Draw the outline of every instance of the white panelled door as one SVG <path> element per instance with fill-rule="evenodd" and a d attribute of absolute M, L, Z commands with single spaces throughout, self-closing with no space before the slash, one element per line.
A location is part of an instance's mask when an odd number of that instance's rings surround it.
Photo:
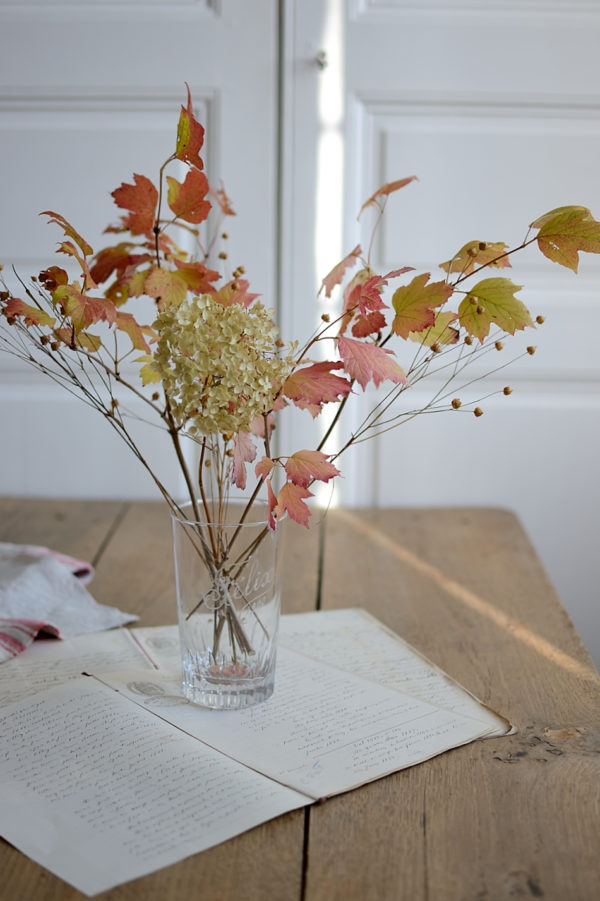
<path fill-rule="evenodd" d="M 503 0 L 310 0 L 298 5 L 287 36 L 295 56 L 294 125 L 296 135 L 310 134 L 314 144 L 303 148 L 299 140 L 289 169 L 296 200 L 288 227 L 289 244 L 305 250 L 301 263 L 290 250 L 295 276 L 290 288 L 295 319 L 323 274 L 345 253 L 369 237 L 355 219 L 362 202 L 383 183 L 414 174 L 420 180 L 392 196 L 374 250 L 373 265 L 379 273 L 407 264 L 432 273 L 432 281 L 444 276 L 436 267 L 471 239 L 519 244 L 535 217 L 564 204 L 586 205 L 600 218 L 600 183 L 597 176 L 600 142 L 600 10 L 597 3 L 544 0 L 516 3 Z M 511 384 L 512 396 L 496 395 L 479 402 L 486 415 L 444 413 L 421 417 L 340 461 L 345 477 L 337 489 L 344 503 L 386 505 L 496 505 L 516 510 L 531 535 L 547 569 L 596 660 L 600 663 L 600 557 L 596 549 L 600 525 L 600 483 L 597 460 L 600 435 L 600 369 L 596 343 L 600 328 L 600 259 L 583 259 L 578 276 L 529 251 L 506 274 L 527 288 L 519 295 L 532 310 L 546 315 L 546 323 L 514 346 L 536 345 L 538 350 L 492 381 L 492 390 Z M 307 210 L 318 215 L 317 232 L 306 234 Z M 510 359 L 507 348 L 491 361 L 499 366 Z M 337 197 L 342 221 L 330 220 Z M 486 395 L 488 390 L 477 384 L 468 396 Z M 316 170 L 306 181 L 306 162 Z M 416 401 L 422 403 L 428 395 L 418 391 Z"/>
<path fill-rule="evenodd" d="M 64 215 L 94 247 L 102 246 L 101 230 L 119 217 L 109 193 L 136 172 L 156 180 L 159 166 L 174 149 L 180 105 L 186 102 L 185 82 L 189 82 L 198 115 L 207 128 L 203 155 L 210 181 L 217 185 L 222 177 L 239 218 L 228 220 L 230 268 L 244 263 L 254 289 L 274 305 L 277 125 L 277 0 L 122 0 L 118 3 L 95 0 L 38 3 L 31 0 L 0 0 L 2 52 L 0 59 L 0 259 L 7 271 L 12 263 L 26 279 L 52 263 L 65 265 L 53 252 L 63 235 L 37 213 L 51 209 Z M 0 493 L 57 496 L 153 496 L 155 488 L 128 451 L 97 414 L 48 381 L 20 368 L 5 354 L 0 354 Z M 171 449 L 163 444 L 160 432 L 148 431 L 152 462 L 164 473 L 171 463 Z"/>

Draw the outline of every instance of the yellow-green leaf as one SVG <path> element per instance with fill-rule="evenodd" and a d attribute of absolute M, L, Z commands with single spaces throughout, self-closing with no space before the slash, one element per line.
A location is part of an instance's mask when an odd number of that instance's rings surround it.
<path fill-rule="evenodd" d="M 444 311 L 436 313 L 434 324 L 429 328 L 424 331 L 418 332 L 412 332 L 407 336 L 411 340 L 424 345 L 430 347 L 434 344 L 453 344 L 457 342 L 459 333 L 458 329 L 451 324 L 456 321 L 458 317 L 457 313 L 449 311 Z"/>
<path fill-rule="evenodd" d="M 396 315 L 392 323 L 393 332 L 403 338 L 407 338 L 411 332 L 420 332 L 433 326 L 435 321 L 435 308 L 444 304 L 453 292 L 452 286 L 443 281 L 427 284 L 429 273 L 424 273 L 415 277 L 408 285 L 399 287 L 393 294 L 392 302 Z"/>
<path fill-rule="evenodd" d="M 458 312 L 460 324 L 470 334 L 477 338 L 482 342 L 489 333 L 492 323 L 507 333 L 514 334 L 516 330 L 521 330 L 528 326 L 534 326 L 529 312 L 525 306 L 514 294 L 523 286 L 515 285 L 510 279 L 497 277 L 482 280 L 474 286 L 460 304 Z"/>
<path fill-rule="evenodd" d="M 495 267 L 510 267 L 510 260 L 504 255 L 508 247 L 505 243 L 497 242 L 471 241 L 464 245 L 451 260 L 440 264 L 440 268 L 447 272 L 459 272 L 466 275 L 472 273 L 476 267 L 487 265 Z"/>
<path fill-rule="evenodd" d="M 144 354 L 136 359 L 135 362 L 144 363 L 139 372 L 143 385 L 146 385 L 152 383 L 157 383 L 161 381 L 161 375 L 155 367 L 154 364 L 154 357 L 150 354 Z"/>
<path fill-rule="evenodd" d="M 568 206 L 555 209 L 535 220 L 532 224 L 532 228 L 539 228 L 537 240 L 540 251 L 551 260 L 577 272 L 579 260 L 578 251 L 600 253 L 600 222 L 596 221 L 588 209 L 580 206 Z"/>
<path fill-rule="evenodd" d="M 145 293 L 153 297 L 157 300 L 159 307 L 168 306 L 179 303 L 185 299 L 188 290 L 186 282 L 179 272 L 174 272 L 169 269 L 154 267 L 145 280 L 144 287 Z"/>

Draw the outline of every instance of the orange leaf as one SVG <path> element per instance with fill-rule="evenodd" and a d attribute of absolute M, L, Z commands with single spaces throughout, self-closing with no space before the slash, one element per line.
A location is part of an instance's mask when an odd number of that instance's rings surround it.
<path fill-rule="evenodd" d="M 209 269 L 201 262 L 186 262 L 179 260 L 174 260 L 174 262 L 179 274 L 184 280 L 190 290 L 196 294 L 212 293 L 215 287 L 210 283 L 217 280 L 221 277 L 219 272 Z"/>
<path fill-rule="evenodd" d="M 377 388 L 383 380 L 389 380 L 395 383 L 407 384 L 407 380 L 403 369 L 396 361 L 392 352 L 376 345 L 344 337 L 337 338 L 338 351 L 351 378 L 356 379 L 364 390 L 371 379 Z"/>
<path fill-rule="evenodd" d="M 14 316 L 23 317 L 24 321 L 27 326 L 34 325 L 39 325 L 52 327 L 56 320 L 47 313 L 26 303 L 21 298 L 10 297 L 6 302 L 2 309 L 5 316 Z"/>
<path fill-rule="evenodd" d="M 134 185 L 123 183 L 111 193 L 117 206 L 130 211 L 129 215 L 123 217 L 123 222 L 126 228 L 133 234 L 146 234 L 152 231 L 155 221 L 155 213 L 158 200 L 158 192 L 155 186 L 146 176 L 134 174 Z"/>
<path fill-rule="evenodd" d="M 318 413 L 323 403 L 340 401 L 350 392 L 351 386 L 347 379 L 333 374 L 330 370 L 337 369 L 343 369 L 343 364 L 339 362 L 319 362 L 295 371 L 285 380 L 281 392 L 298 406 L 316 405 Z"/>
<path fill-rule="evenodd" d="M 343 279 L 346 270 L 355 265 L 362 252 L 360 245 L 357 245 L 352 251 L 337 264 L 333 268 L 323 280 L 318 293 L 325 289 L 325 297 L 330 298 L 333 289 L 336 285 L 340 284 Z"/>
<path fill-rule="evenodd" d="M 409 177 L 394 181 L 386 184 L 377 190 L 368 200 L 364 202 L 360 210 L 358 218 L 359 218 L 365 208 L 371 205 L 375 205 L 377 200 L 381 197 L 386 197 L 390 194 L 402 188 L 418 178 L 415 176 L 411 176 Z"/>
<path fill-rule="evenodd" d="M 93 249 L 81 236 L 69 222 L 61 215 L 51 211 L 45 211 L 39 214 L 51 217 L 49 223 L 57 224 L 62 228 L 66 236 L 72 238 L 84 256 L 88 256 L 93 254 Z"/>
<path fill-rule="evenodd" d="M 63 253 L 74 257 L 78 262 L 85 280 L 85 288 L 96 288 L 97 286 L 91 274 L 89 266 L 85 257 L 74 243 L 70 241 L 64 241 L 57 247 L 57 253 Z"/>
<path fill-rule="evenodd" d="M 171 176 L 167 176 L 168 190 L 168 204 L 175 215 L 187 222 L 198 225 L 208 217 L 211 207 L 211 203 L 205 199 L 209 189 L 208 181 L 204 173 L 192 168 L 187 174 L 183 184 Z"/>
<path fill-rule="evenodd" d="M 284 466 L 288 479 L 296 485 L 307 488 L 314 479 L 326 482 L 340 474 L 339 470 L 329 461 L 327 455 L 319 451 L 301 450 L 289 457 L 287 462 Z"/>
<path fill-rule="evenodd" d="M 279 518 L 283 512 L 287 511 L 291 519 L 308 528 L 308 520 L 311 514 L 308 506 L 304 503 L 304 499 L 313 496 L 311 492 L 299 485 L 294 484 L 287 481 L 278 494 L 276 506 L 274 512 L 276 517 Z"/>
<path fill-rule="evenodd" d="M 79 290 L 79 285 L 76 283 L 71 285 L 59 286 L 53 294 L 53 301 L 61 306 L 65 314 L 69 316 L 76 332 L 80 332 L 89 325 L 103 320 L 111 324 L 115 323 L 117 314 L 115 306 L 111 301 L 104 298 L 96 298 L 86 295 Z"/>
<path fill-rule="evenodd" d="M 204 142 L 204 129 L 194 116 L 190 90 L 189 86 L 186 82 L 187 94 L 187 109 L 182 106 L 178 125 L 175 155 L 176 158 L 189 163 L 199 169 L 203 169 L 203 162 L 199 154 Z"/>
<path fill-rule="evenodd" d="M 150 348 L 144 337 L 144 333 L 150 333 L 155 334 L 153 329 L 148 326 L 141 326 L 131 313 L 116 312 L 116 328 L 126 333 L 129 337 L 132 343 L 133 349 L 150 352 Z"/>

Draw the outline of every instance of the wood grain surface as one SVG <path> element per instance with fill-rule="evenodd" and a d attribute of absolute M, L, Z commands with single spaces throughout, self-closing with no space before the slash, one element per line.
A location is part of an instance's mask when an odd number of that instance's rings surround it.
<path fill-rule="evenodd" d="M 103 899 L 214 899 L 218 901 L 305 901 L 405 901 L 490 901 L 523 897 L 570 901 L 595 901 L 600 895 L 600 679 L 516 518 L 506 511 L 481 509 L 330 511 L 321 527 L 316 514 L 311 530 L 289 525 L 284 558 L 284 611 L 364 606 L 515 725 L 514 735 L 476 742 L 302 811 L 294 811 L 217 847 L 96 897 Z M 93 562 L 97 572 L 90 588 L 97 600 L 139 614 L 142 626 L 176 621 L 169 516 L 163 504 L 0 499 L 0 540 L 45 545 Z M 0 845 L 0 900 L 69 901 L 83 896 L 2 841 Z"/>

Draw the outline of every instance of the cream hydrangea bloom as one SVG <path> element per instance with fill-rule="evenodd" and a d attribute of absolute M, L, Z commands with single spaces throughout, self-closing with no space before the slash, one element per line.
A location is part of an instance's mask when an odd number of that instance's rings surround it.
<path fill-rule="evenodd" d="M 153 362 L 160 374 L 177 423 L 185 426 L 192 435 L 208 435 L 212 433 L 248 431 L 253 419 L 270 410 L 278 389 L 291 370 L 292 355 L 281 358 L 277 352 L 278 330 L 272 319 L 273 313 L 256 300 L 247 310 L 237 303 L 225 306 L 207 295 L 189 296 L 182 302 L 163 309 L 153 326 L 160 334 Z"/>

